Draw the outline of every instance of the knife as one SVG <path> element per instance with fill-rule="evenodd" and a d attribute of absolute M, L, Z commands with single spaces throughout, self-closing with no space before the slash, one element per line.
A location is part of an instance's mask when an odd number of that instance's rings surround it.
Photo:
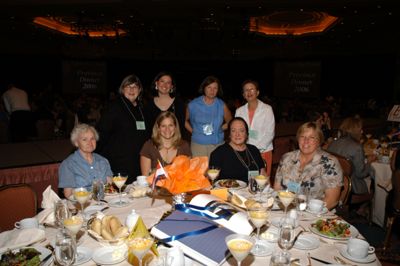
<path fill-rule="evenodd" d="M 312 259 L 325 264 L 333 264 L 330 262 L 326 261 L 313 257 L 310 258 Z"/>
<path fill-rule="evenodd" d="M 46 262 L 52 257 L 52 253 L 48 254 L 41 262 L 40 265 L 45 265 Z"/>

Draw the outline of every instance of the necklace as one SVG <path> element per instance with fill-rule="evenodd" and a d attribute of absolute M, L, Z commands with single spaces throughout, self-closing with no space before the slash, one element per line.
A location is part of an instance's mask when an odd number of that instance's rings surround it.
<path fill-rule="evenodd" d="M 247 162 L 245 162 L 242 156 L 231 146 L 231 147 L 235 154 L 238 159 L 245 168 L 249 171 L 252 164 L 253 164 L 256 166 L 258 172 L 259 170 L 259 168 L 252 155 L 246 146 L 245 150 L 245 154 L 246 158 L 245 158 Z"/>
<path fill-rule="evenodd" d="M 174 150 L 175 147 L 172 145 L 168 147 L 167 147 L 163 145 L 161 149 L 159 151 L 160 156 L 163 162 L 163 164 L 170 164 L 175 157 Z M 165 151 L 165 156 L 163 156 L 162 152 L 163 148 Z M 170 150 L 174 151 L 171 153 L 169 153 Z"/>

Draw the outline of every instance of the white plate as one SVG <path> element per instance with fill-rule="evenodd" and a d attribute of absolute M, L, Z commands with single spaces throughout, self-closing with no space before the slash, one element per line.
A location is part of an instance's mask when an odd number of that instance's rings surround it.
<path fill-rule="evenodd" d="M 263 257 L 271 255 L 273 251 L 275 248 L 275 244 L 269 242 L 265 240 L 257 240 L 255 244 L 250 252 L 250 253 L 254 255 L 254 256 Z M 264 252 L 260 253 L 255 253 L 255 249 L 257 244 L 262 246 L 265 249 Z"/>
<path fill-rule="evenodd" d="M 33 248 L 37 250 L 37 251 L 41 253 L 39 256 L 41 262 L 42 261 L 52 252 L 48 249 L 40 246 L 33 246 L 29 247 L 25 247 L 12 250 L 16 252 L 19 251 L 21 249 Z M 43 264 L 40 266 L 48 266 L 52 264 L 53 258 L 54 257 L 51 257 Z M 0 257 L 1 259 L 1 254 Z"/>
<path fill-rule="evenodd" d="M 277 228 L 273 227 L 270 228 L 261 234 L 260 233 L 260 238 L 269 242 L 276 243 L 278 241 L 279 235 L 279 230 Z"/>
<path fill-rule="evenodd" d="M 245 188 L 247 187 L 247 184 L 244 182 L 240 180 L 238 180 L 232 179 L 234 180 L 240 185 L 237 187 L 231 187 L 227 189 L 234 190 Z M 215 187 L 218 188 L 225 188 L 225 187 L 220 185 L 221 182 L 226 180 L 230 180 L 228 179 L 222 179 L 215 182 Z"/>
<path fill-rule="evenodd" d="M 109 206 L 112 207 L 124 207 L 128 205 L 132 202 L 129 198 L 123 197 L 121 197 L 121 200 L 122 204 L 118 203 L 120 202 L 120 198 L 119 197 L 115 197 L 117 198 L 114 198 L 108 201 Z"/>
<path fill-rule="evenodd" d="M 326 235 L 319 232 L 316 228 L 311 225 L 310 226 L 310 231 L 320 236 L 331 239 L 338 240 L 346 240 L 350 238 L 354 238 L 358 236 L 359 232 L 358 231 L 354 226 L 350 225 L 349 230 L 350 228 L 350 236 L 346 237 L 335 237 Z"/>
<path fill-rule="evenodd" d="M 95 214 L 96 212 L 101 210 L 102 209 L 106 207 L 105 205 L 92 205 L 88 206 L 88 207 L 84 209 L 84 212 L 86 219 L 89 219 L 91 215 Z"/>
<path fill-rule="evenodd" d="M 328 210 L 325 206 L 321 212 L 317 212 L 311 211 L 307 206 L 307 209 L 305 211 L 312 214 L 316 215 L 321 214 L 319 215 L 325 214 L 329 211 Z"/>
<path fill-rule="evenodd" d="M 320 244 L 320 242 L 318 238 L 312 236 L 308 236 L 300 235 L 294 245 L 294 248 L 304 250 L 309 250 L 318 248 Z"/>
<path fill-rule="evenodd" d="M 144 185 L 140 185 L 137 181 L 134 181 L 133 184 L 134 186 L 143 187 L 149 187 L 149 185 L 147 182 L 146 185 L 142 186 Z"/>
<path fill-rule="evenodd" d="M 282 217 L 277 216 L 279 217 L 274 217 L 270 220 L 272 225 L 278 228 L 280 228 L 280 224 L 282 219 L 286 217 L 280 216 Z M 295 227 L 296 229 L 299 225 L 298 221 L 296 221 L 295 223 Z"/>
<path fill-rule="evenodd" d="M 347 246 L 344 246 L 339 250 L 341 255 L 347 259 L 348 259 L 355 262 L 362 263 L 368 263 L 372 262 L 377 259 L 376 258 L 375 254 L 369 254 L 366 258 L 358 259 L 360 258 L 355 258 L 349 255 L 347 251 Z"/>
<path fill-rule="evenodd" d="M 91 249 L 84 247 L 77 247 L 77 258 L 74 264 L 72 265 L 79 265 L 89 261 L 92 257 L 92 253 L 93 253 Z"/>
<path fill-rule="evenodd" d="M 119 263 L 126 259 L 127 255 L 127 251 L 126 248 L 105 247 L 104 247 L 94 251 L 92 258 L 95 263 L 97 264 L 104 265 L 110 265 Z"/>

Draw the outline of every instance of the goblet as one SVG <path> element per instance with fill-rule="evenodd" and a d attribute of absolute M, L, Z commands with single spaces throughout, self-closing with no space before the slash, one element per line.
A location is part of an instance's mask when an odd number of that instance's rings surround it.
<path fill-rule="evenodd" d="M 262 254 L 266 252 L 266 247 L 262 245 L 259 244 L 259 242 L 260 230 L 263 225 L 266 224 L 269 217 L 269 209 L 266 207 L 261 205 L 257 205 L 257 206 L 250 207 L 248 210 L 248 216 L 249 218 L 253 224 L 257 229 L 257 241 L 252 251 L 253 254 L 257 256 L 261 256 Z"/>
<path fill-rule="evenodd" d="M 125 176 L 121 176 L 119 173 L 116 177 L 115 175 L 112 180 L 117 187 L 118 187 L 119 191 L 119 205 L 122 205 L 122 192 L 121 190 L 123 186 L 126 182 L 127 181 L 127 177 Z"/>
<path fill-rule="evenodd" d="M 77 215 L 63 220 L 64 227 L 65 227 L 72 237 L 75 244 L 75 253 L 74 251 L 75 258 L 75 260 L 77 255 L 78 255 L 76 251 L 76 246 L 78 245 L 77 236 L 78 233 L 82 227 L 84 223 L 84 220 L 82 216 L 78 215 Z"/>
<path fill-rule="evenodd" d="M 293 192 L 287 191 L 279 191 L 278 194 L 280 200 L 284 206 L 285 208 L 285 216 L 287 213 L 287 209 L 288 207 L 292 202 L 295 198 L 295 194 Z"/>
<path fill-rule="evenodd" d="M 64 199 L 57 201 L 54 207 L 55 225 L 58 227 L 62 227 L 63 225 L 63 220 L 68 218 L 72 215 L 71 214 L 69 210 L 67 201 Z"/>
<path fill-rule="evenodd" d="M 280 228 L 278 241 L 278 245 L 287 252 L 293 246 L 294 242 L 294 227 L 292 219 L 284 218 L 281 222 Z"/>
<path fill-rule="evenodd" d="M 93 198 L 96 202 L 96 205 L 102 205 L 101 202 L 101 200 L 104 200 L 104 184 L 102 180 L 100 179 L 94 179 L 92 182 L 92 190 Z"/>
<path fill-rule="evenodd" d="M 228 235 L 225 239 L 226 244 L 228 247 L 232 255 L 234 256 L 238 263 L 238 266 L 240 266 L 242 261 L 247 257 L 253 247 L 255 243 L 255 240 L 251 237 L 246 235 L 238 234 L 230 234 L 232 235 Z"/>
<path fill-rule="evenodd" d="M 76 250 L 76 244 L 74 238 L 69 234 L 67 230 L 63 229 L 61 229 L 56 235 L 55 246 L 55 260 L 57 261 L 58 265 L 66 266 L 70 266 L 71 265 L 75 262 Z"/>
<path fill-rule="evenodd" d="M 74 189 L 74 196 L 75 198 L 79 203 L 81 207 L 81 213 L 83 216 L 84 205 L 90 198 L 91 194 L 86 188 L 80 187 L 82 188 L 78 188 Z"/>
<path fill-rule="evenodd" d="M 298 211 L 299 211 L 301 216 L 304 216 L 303 211 L 306 210 L 308 201 L 308 188 L 306 187 L 300 187 L 300 188 L 296 196 L 296 200 L 297 202 L 296 206 Z"/>
<path fill-rule="evenodd" d="M 259 196 L 259 202 L 262 202 L 262 193 L 264 190 L 264 189 L 268 182 L 269 178 L 263 175 L 259 175 L 254 178 L 256 182 L 260 193 Z"/>
<path fill-rule="evenodd" d="M 129 240 L 128 244 L 128 248 L 129 252 L 131 252 L 138 258 L 139 262 L 139 266 L 143 265 L 142 263 L 142 259 L 145 254 L 146 254 L 153 244 L 154 240 L 153 238 L 149 237 L 136 237 L 131 240 Z"/>
<path fill-rule="evenodd" d="M 216 179 L 219 175 L 220 171 L 220 169 L 216 167 L 211 167 L 207 170 L 207 174 L 211 181 L 212 187 L 214 187 L 214 183 Z"/>

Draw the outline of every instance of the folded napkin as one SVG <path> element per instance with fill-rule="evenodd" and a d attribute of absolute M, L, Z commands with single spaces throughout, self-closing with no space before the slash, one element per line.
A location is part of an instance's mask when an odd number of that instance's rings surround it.
<path fill-rule="evenodd" d="M 171 205 L 169 204 L 163 204 L 163 205 L 151 208 L 141 209 L 135 211 L 142 217 L 142 218 L 147 228 L 150 228 L 159 222 L 165 212 L 171 210 Z"/>
<path fill-rule="evenodd" d="M 43 199 L 41 205 L 41 206 L 44 210 L 37 215 L 37 217 L 39 221 L 39 223 L 44 224 L 42 223 L 47 223 L 51 224 L 55 222 L 54 209 L 55 203 L 59 200 L 60 200 L 59 196 L 52 189 L 50 184 L 45 190 L 42 195 L 43 195 Z"/>
<path fill-rule="evenodd" d="M 27 246 L 45 239 L 45 231 L 41 229 L 35 228 L 31 228 L 27 229 L 15 229 L 3 232 L 0 235 L 0 254 L 10 249 L 14 249 L 22 247 Z"/>

